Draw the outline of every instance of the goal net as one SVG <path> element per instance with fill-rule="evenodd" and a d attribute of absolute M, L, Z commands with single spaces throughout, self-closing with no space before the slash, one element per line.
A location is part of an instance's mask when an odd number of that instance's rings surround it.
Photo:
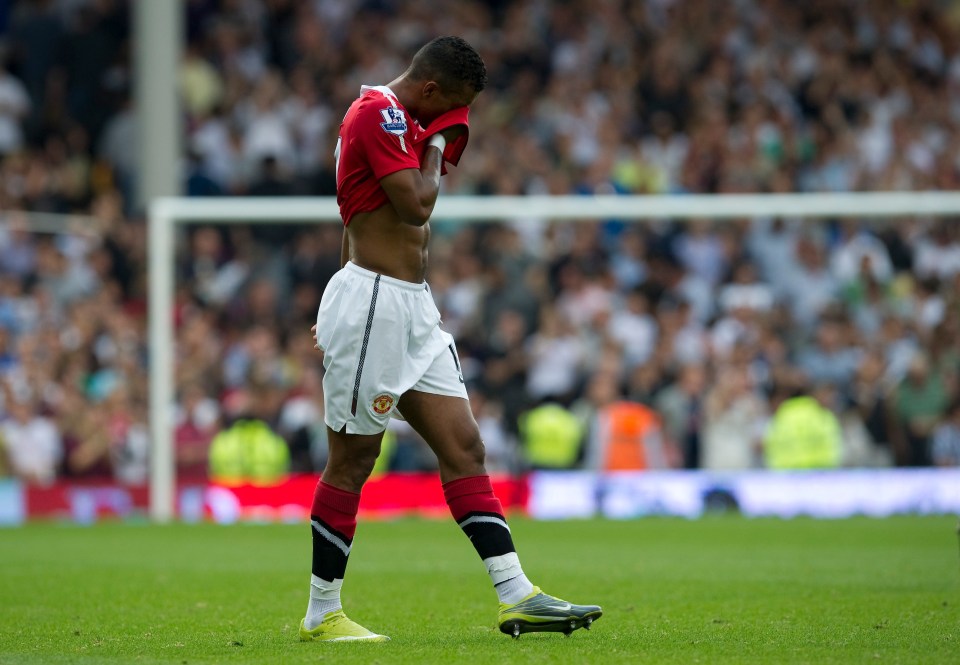
<path fill-rule="evenodd" d="M 438 203 L 432 219 L 466 223 L 564 220 L 587 223 L 613 219 L 635 224 L 648 220 L 795 218 L 799 219 L 850 218 L 870 220 L 960 215 L 960 193 L 948 192 L 923 193 L 887 192 L 883 193 L 646 196 L 567 196 L 489 197 L 445 196 Z M 175 286 L 175 238 L 179 228 L 192 224 L 339 223 L 339 213 L 335 199 L 288 198 L 276 199 L 225 198 L 209 199 L 170 198 L 154 200 L 149 211 L 149 427 L 151 439 L 150 476 L 150 515 L 156 521 L 169 521 L 175 517 L 174 409 L 175 389 L 175 335 L 173 314 Z"/>

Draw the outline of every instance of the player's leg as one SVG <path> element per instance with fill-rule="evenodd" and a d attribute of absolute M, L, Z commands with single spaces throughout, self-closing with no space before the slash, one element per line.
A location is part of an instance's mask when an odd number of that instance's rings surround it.
<path fill-rule="evenodd" d="M 315 491 L 311 512 L 312 558 L 310 597 L 306 615 L 301 625 L 300 636 L 302 640 L 382 640 L 387 638 L 371 632 L 343 616 L 340 594 L 355 531 L 361 488 L 371 473 L 379 453 L 383 432 L 367 436 L 333 431 L 328 426 L 329 454 L 327 464 Z"/>
<path fill-rule="evenodd" d="M 468 401 L 459 397 L 426 393 L 413 390 L 404 394 L 397 407 L 409 423 L 425 440 L 437 456 L 446 500 L 453 516 L 471 541 L 487 568 L 501 601 L 516 602 L 531 593 L 533 586 L 523 573 L 501 505 L 494 493 L 484 465 L 484 448 L 476 422 L 470 410 Z"/>
<path fill-rule="evenodd" d="M 603 613 L 598 606 L 573 604 L 548 596 L 530 583 L 523 571 L 500 503 L 494 493 L 484 465 L 484 448 L 477 425 L 465 398 L 411 390 L 404 394 L 397 407 L 408 422 L 425 440 L 437 455 L 445 497 L 453 516 L 476 549 L 486 568 L 500 600 L 499 624 L 501 631 L 517 636 L 522 632 L 541 631 L 556 631 L 569 632 L 581 627 L 587 627 Z"/>
<path fill-rule="evenodd" d="M 388 344 L 379 338 L 381 326 L 373 325 L 376 313 L 384 304 L 378 304 L 379 277 L 362 271 L 343 269 L 335 275 L 326 288 L 321 302 L 315 336 L 318 348 L 324 349 L 324 419 L 327 426 L 329 453 L 324 473 L 316 488 L 311 508 L 312 568 L 309 605 L 299 633 L 302 640 L 381 640 L 387 638 L 372 633 L 346 618 L 341 609 L 340 592 L 354 536 L 361 489 L 376 462 L 387 417 L 374 410 L 370 403 L 383 373 L 379 355 Z"/>

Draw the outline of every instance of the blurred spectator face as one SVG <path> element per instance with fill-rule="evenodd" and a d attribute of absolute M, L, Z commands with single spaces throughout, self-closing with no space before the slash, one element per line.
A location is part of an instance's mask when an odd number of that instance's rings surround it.
<path fill-rule="evenodd" d="M 205 396 L 203 390 L 197 384 L 190 384 L 183 390 L 182 397 L 182 401 L 184 409 L 190 418 Z"/>
<path fill-rule="evenodd" d="M 583 288 L 586 282 L 585 278 L 581 269 L 573 263 L 568 263 L 560 270 L 559 277 L 560 290 L 566 292 L 576 292 Z"/>
<path fill-rule="evenodd" d="M 656 137 L 663 141 L 669 140 L 674 131 L 674 119 L 669 113 L 662 111 L 654 112 L 651 122 L 653 132 Z"/>
<path fill-rule="evenodd" d="M 831 322 L 822 322 L 817 331 L 817 339 L 820 346 L 824 351 L 836 351 L 841 347 L 842 337 L 842 331 L 838 324 Z"/>
<path fill-rule="evenodd" d="M 879 381 L 885 372 L 885 363 L 882 357 L 876 353 L 866 353 L 863 357 L 859 366 L 857 374 L 859 380 L 864 383 L 869 384 Z"/>
<path fill-rule="evenodd" d="M 639 315 L 644 315 L 649 313 L 649 302 L 646 296 L 642 293 L 638 291 L 631 291 L 626 298 L 626 305 L 628 310 L 632 313 Z"/>
<path fill-rule="evenodd" d="M 50 243 L 44 243 L 39 246 L 37 256 L 37 273 L 44 276 L 56 276 L 61 274 L 64 268 L 63 258 L 59 251 Z"/>
<path fill-rule="evenodd" d="M 823 253 L 818 244 L 811 240 L 806 238 L 801 240 L 797 243 L 797 257 L 806 269 L 811 270 L 819 270 L 823 265 Z"/>
<path fill-rule="evenodd" d="M 733 282 L 740 284 L 752 284 L 758 281 L 758 276 L 756 268 L 752 262 L 741 262 L 736 268 L 733 275 Z"/>
<path fill-rule="evenodd" d="M 703 393 L 707 386 L 707 374 L 704 366 L 697 364 L 689 364 L 684 366 L 681 371 L 679 379 L 680 385 L 685 392 L 690 395 L 699 395 Z"/>
<path fill-rule="evenodd" d="M 825 408 L 835 411 L 839 408 L 838 395 L 835 386 L 828 384 L 820 384 L 813 389 L 812 396 Z"/>
<path fill-rule="evenodd" d="M 523 316 L 517 312 L 512 310 L 505 310 L 500 315 L 497 322 L 496 335 L 500 344 L 505 348 L 513 350 L 518 348 L 522 345 L 526 332 L 526 325 Z"/>
<path fill-rule="evenodd" d="M 251 389 L 251 399 L 249 403 L 250 412 L 253 417 L 261 419 L 267 422 L 271 422 L 275 420 L 282 405 L 283 399 L 283 394 L 279 389 L 267 386 L 257 386 Z"/>
<path fill-rule="evenodd" d="M 929 374 L 929 360 L 922 354 L 917 354 L 911 362 L 908 370 L 907 377 L 910 382 L 914 384 L 921 384 L 925 382 Z"/>
<path fill-rule="evenodd" d="M 269 358 L 275 355 L 277 350 L 276 341 L 272 332 L 268 329 L 264 327 L 256 327 L 247 335 L 247 349 L 251 356 L 256 359 L 262 359 Z"/>
<path fill-rule="evenodd" d="M 637 366 L 630 375 L 630 388 L 642 394 L 650 395 L 657 386 L 662 377 L 660 368 L 656 362 L 648 362 L 644 364 Z"/>
<path fill-rule="evenodd" d="M 542 309 L 540 314 L 539 333 L 546 337 L 557 337 L 566 331 L 563 325 L 564 320 L 559 316 L 555 307 L 551 306 L 547 306 Z"/>
<path fill-rule="evenodd" d="M 321 294 L 319 293 L 315 285 L 308 283 L 303 283 L 296 287 L 293 294 L 293 303 L 292 307 L 294 311 L 299 312 L 315 314 L 319 306 Z"/>
<path fill-rule="evenodd" d="M 748 370 L 743 367 L 736 365 L 728 365 L 717 370 L 717 389 L 729 398 L 739 396 L 748 392 L 752 389 L 752 380 Z"/>
<path fill-rule="evenodd" d="M 22 398 L 13 398 L 8 404 L 8 410 L 10 415 L 13 420 L 22 425 L 29 423 L 35 416 L 33 405 L 30 401 Z"/>
<path fill-rule="evenodd" d="M 214 260 L 220 260 L 222 252 L 222 243 L 220 233 L 214 227 L 200 227 L 195 233 L 193 237 L 193 255 L 197 258 L 204 258 Z"/>
<path fill-rule="evenodd" d="M 248 289 L 247 295 L 249 308 L 254 316 L 261 316 L 268 317 L 277 313 L 278 309 L 277 296 L 276 289 L 272 282 L 264 279 L 254 282 Z"/>
<path fill-rule="evenodd" d="M 589 384 L 587 393 L 590 401 L 595 407 L 599 408 L 618 401 L 620 397 L 619 379 L 615 374 L 608 372 L 602 372 L 594 375 Z"/>

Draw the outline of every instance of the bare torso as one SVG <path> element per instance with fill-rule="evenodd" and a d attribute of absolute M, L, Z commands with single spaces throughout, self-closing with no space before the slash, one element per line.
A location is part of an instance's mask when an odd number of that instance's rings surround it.
<path fill-rule="evenodd" d="M 420 168 L 402 168 L 382 177 L 379 182 L 390 202 L 372 211 L 353 215 L 346 229 L 341 256 L 342 262 L 349 260 L 361 267 L 399 280 L 419 284 L 425 281 L 430 230 L 429 221 L 439 192 L 444 146 L 467 132 L 465 123 L 448 127 L 438 133 L 444 139 L 437 144 L 433 137 L 420 158 Z M 422 92 L 416 83 L 412 85 L 403 77 L 388 84 L 411 115 L 426 127 L 445 113 L 471 105 L 478 93 L 468 86 L 453 95 L 433 94 L 437 90 L 435 82 L 429 82 L 431 103 L 427 104 L 420 96 Z"/>
<path fill-rule="evenodd" d="M 425 282 L 430 232 L 429 222 L 419 227 L 402 223 L 393 205 L 388 204 L 368 213 L 361 213 L 354 216 L 346 230 L 349 243 L 348 258 L 358 266 L 394 278 L 413 283 Z"/>

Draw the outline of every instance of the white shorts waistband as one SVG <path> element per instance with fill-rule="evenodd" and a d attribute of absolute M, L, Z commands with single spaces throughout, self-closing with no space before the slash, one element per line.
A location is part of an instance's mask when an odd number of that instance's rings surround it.
<path fill-rule="evenodd" d="M 428 287 L 426 282 L 417 283 L 413 283 L 377 273 L 359 266 L 349 260 L 343 268 L 357 275 L 368 278 L 372 280 L 380 277 L 381 283 L 390 285 L 399 288 L 412 291 L 426 291 Z"/>

